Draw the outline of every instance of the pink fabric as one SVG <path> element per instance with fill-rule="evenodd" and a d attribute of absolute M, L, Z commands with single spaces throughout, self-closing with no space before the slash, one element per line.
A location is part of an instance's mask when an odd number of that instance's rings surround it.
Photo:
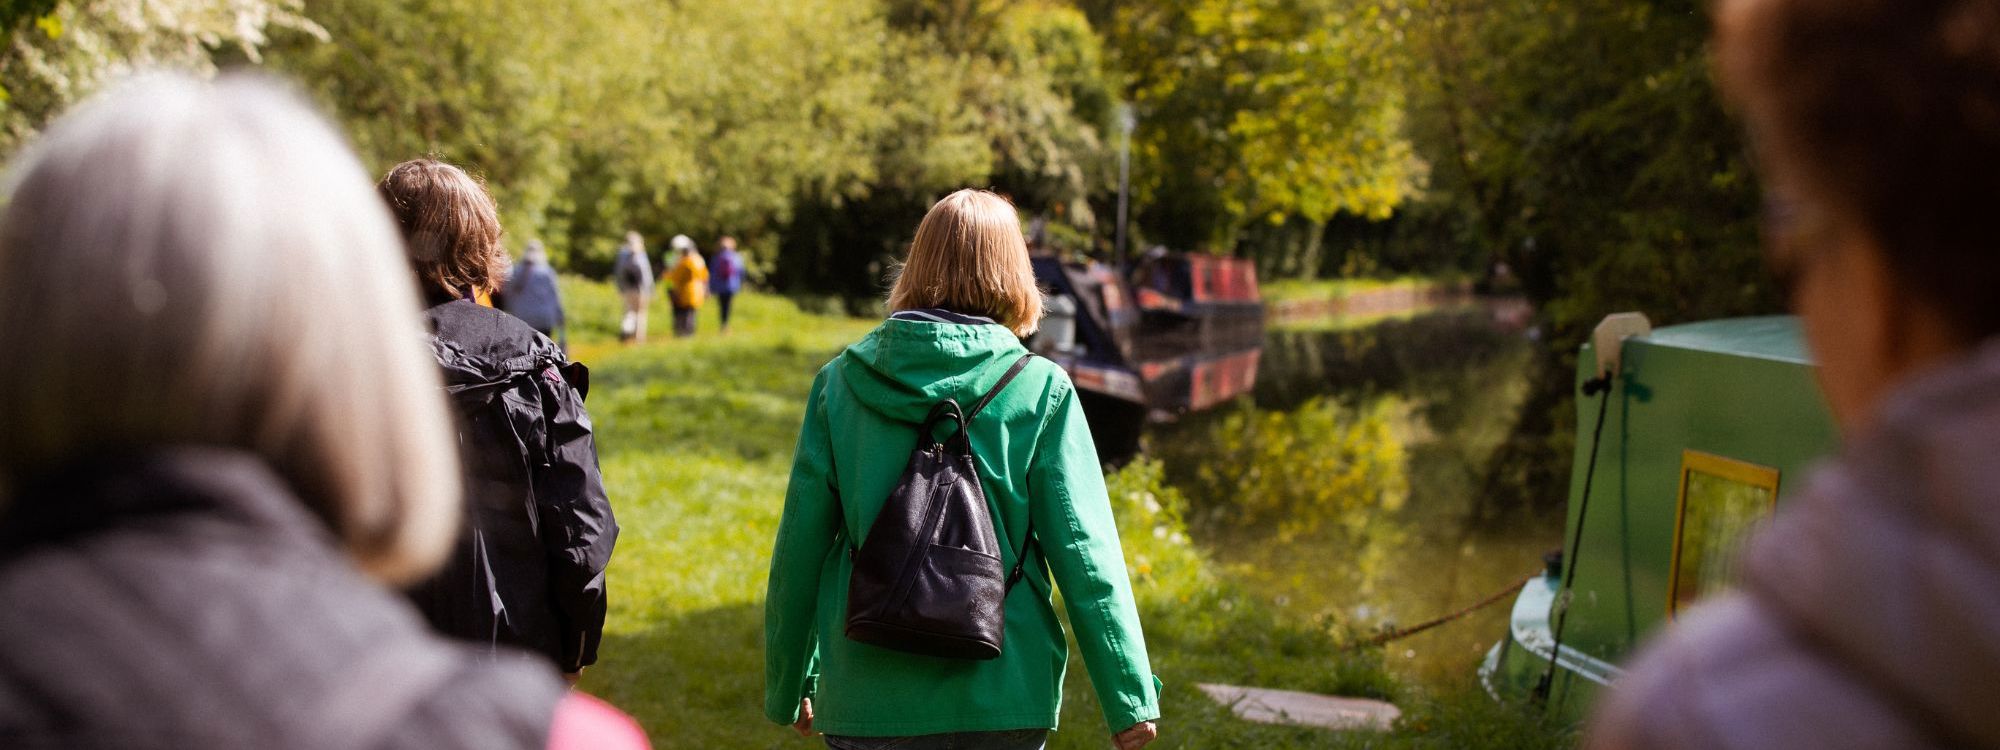
<path fill-rule="evenodd" d="M 551 729 L 547 750 L 650 750 L 650 744 L 645 734 L 633 719 L 605 702 L 583 693 L 572 691 L 558 704 Z"/>

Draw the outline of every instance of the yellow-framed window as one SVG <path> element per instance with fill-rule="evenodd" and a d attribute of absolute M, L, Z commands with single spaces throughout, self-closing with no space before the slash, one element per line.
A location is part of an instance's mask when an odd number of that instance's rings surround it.
<path fill-rule="evenodd" d="M 1779 471 L 1773 468 L 1695 450 L 1685 450 L 1681 467 L 1667 609 L 1670 618 L 1699 598 L 1730 586 L 1734 583 L 1736 557 L 1746 535 L 1774 511 L 1779 485 Z"/>

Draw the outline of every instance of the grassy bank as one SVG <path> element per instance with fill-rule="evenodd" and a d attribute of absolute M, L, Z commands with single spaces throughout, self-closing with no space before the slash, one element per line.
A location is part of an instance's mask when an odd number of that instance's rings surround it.
<path fill-rule="evenodd" d="M 715 335 L 714 309 L 704 309 L 699 338 L 668 340 L 664 305 L 654 304 L 653 343 L 628 348 L 615 343 L 617 301 L 605 285 L 567 279 L 564 290 L 576 325 L 571 351 L 594 369 L 590 399 L 607 483 L 624 529 L 610 577 L 614 600 L 600 665 L 588 671 L 582 687 L 635 714 L 661 748 L 803 748 L 816 746 L 762 719 L 762 602 L 769 550 L 780 512 L 790 456 L 807 389 L 817 368 L 874 322 L 806 313 L 784 299 L 751 294 L 739 299 L 737 330 L 727 337 Z M 1113 476 L 1110 484 L 1157 671 L 1167 685 L 1161 747 L 1218 748 L 1353 747 L 1531 747 L 1557 744 L 1543 728 L 1468 692 L 1444 697 L 1416 694 L 1387 677 L 1378 651 L 1345 651 L 1327 624 L 1284 621 L 1231 585 L 1188 539 L 1179 518 L 1180 496 L 1162 483 L 1159 465 L 1140 461 Z M 1243 723 L 1199 694 L 1196 682 L 1218 682 L 1386 697 L 1402 702 L 1409 714 L 1391 735 L 1352 735 Z M 1080 662 L 1072 663 L 1061 730 L 1051 748 L 1103 748 L 1107 735 Z"/>
<path fill-rule="evenodd" d="M 1360 279 L 1280 280 L 1264 286 L 1263 293 L 1267 306 L 1267 322 L 1281 328 L 1306 331 L 1351 330 L 1397 319 L 1405 319 L 1452 306 L 1474 304 L 1470 279 L 1456 276 L 1432 277 L 1405 276 L 1386 279 Z"/>
<path fill-rule="evenodd" d="M 1462 283 L 1466 279 L 1454 277 L 1401 276 L 1392 278 L 1351 278 L 1306 280 L 1296 279 L 1281 279 L 1262 284 L 1260 290 L 1266 303 L 1274 305 L 1297 302 L 1341 299 L 1357 294 L 1392 290 L 1414 290 Z"/>

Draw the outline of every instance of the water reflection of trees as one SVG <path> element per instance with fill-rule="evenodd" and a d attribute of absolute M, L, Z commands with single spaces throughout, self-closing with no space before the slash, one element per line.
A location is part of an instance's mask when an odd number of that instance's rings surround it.
<path fill-rule="evenodd" d="M 1522 337 L 1496 327 L 1486 311 L 1472 309 L 1337 331 L 1272 331 L 1266 338 L 1253 395 L 1224 408 L 1156 428 L 1149 442 L 1152 452 L 1167 460 L 1170 480 L 1195 490 L 1196 510 L 1257 526 L 1278 516 L 1295 517 L 1291 533 L 1325 520 L 1316 499 L 1271 487 L 1253 502 L 1202 474 L 1237 482 L 1253 479 L 1269 484 L 1288 476 L 1312 476 L 1329 488 L 1375 497 L 1381 490 L 1361 480 L 1414 488 L 1419 498 L 1439 496 L 1471 500 L 1470 509 L 1487 516 L 1492 510 L 1477 496 L 1490 470 L 1490 456 L 1517 419 L 1529 347 Z M 1420 470 L 1390 482 L 1378 467 L 1385 455 Z M 1241 506 L 1247 501 L 1270 506 L 1260 510 L 1208 509 L 1218 505 Z"/>
<path fill-rule="evenodd" d="M 1481 308 L 1462 312 L 1443 313 L 1407 320 L 1393 320 L 1361 328 L 1333 331 L 1273 330 L 1266 338 L 1255 397 L 1258 407 L 1269 409 L 1291 409 L 1313 398 L 1331 394 L 1350 398 L 1371 393 L 1398 393 L 1424 403 L 1445 400 L 1459 387 L 1458 374 L 1470 369 L 1478 369 L 1520 353 L 1527 346 L 1520 337 L 1497 330 L 1488 313 Z"/>
<path fill-rule="evenodd" d="M 1231 405 L 1153 429 L 1148 450 L 1163 460 L 1169 481 L 1186 492 L 1190 533 L 1257 593 L 1336 628 L 1365 631 L 1433 616 L 1482 595 L 1534 565 L 1554 535 L 1547 523 L 1486 502 L 1483 486 L 1526 398 L 1529 345 L 1517 334 L 1497 329 L 1483 313 L 1444 314 L 1344 331 L 1278 331 L 1267 337 L 1256 391 Z M 1414 648 L 1439 658 L 1413 662 L 1422 673 L 1458 674 L 1488 633 L 1476 624 L 1421 640 Z"/>
<path fill-rule="evenodd" d="M 1331 524 L 1357 531 L 1366 518 L 1400 509 L 1409 495 L 1403 444 L 1394 423 L 1405 419 L 1406 408 L 1398 398 L 1382 398 L 1357 406 L 1322 397 L 1291 411 L 1266 411 L 1243 402 L 1209 428 L 1212 433 L 1198 443 L 1180 443 L 1166 451 L 1169 465 L 1194 466 L 1192 491 L 1198 496 L 1219 500 L 1202 509 L 1206 522 L 1247 529 L 1270 529 L 1279 541 L 1289 541 Z M 1173 455 L 1189 448 L 1199 450 L 1200 456 Z"/>
<path fill-rule="evenodd" d="M 1410 412 L 1402 400 L 1386 396 L 1359 405 L 1322 397 L 1289 411 L 1260 410 L 1245 401 L 1205 427 L 1208 433 L 1199 440 L 1177 441 L 1160 451 L 1168 466 L 1180 469 L 1189 495 L 1195 499 L 1191 521 L 1208 542 L 1246 549 L 1300 546 L 1302 557 L 1252 563 L 1268 574 L 1289 570 L 1364 596 L 1369 595 L 1394 549 L 1406 536 L 1396 515 L 1410 497 L 1404 436 Z M 1337 560 L 1294 566 L 1330 543 L 1341 550 Z M 1294 581 L 1278 580 L 1274 589 L 1278 598 L 1289 598 Z"/>

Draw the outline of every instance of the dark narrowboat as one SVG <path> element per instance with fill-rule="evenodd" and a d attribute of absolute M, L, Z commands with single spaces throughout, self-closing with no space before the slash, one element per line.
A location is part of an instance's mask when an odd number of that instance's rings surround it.
<path fill-rule="evenodd" d="M 1136 261 L 1131 276 L 1132 296 L 1149 333 L 1166 333 L 1240 326 L 1247 321 L 1262 321 L 1264 310 L 1254 264 L 1247 260 L 1199 254 L 1178 254 L 1156 247 Z"/>
<path fill-rule="evenodd" d="M 1048 255 L 1033 259 L 1037 279 L 1049 295 L 1048 314 L 1030 346 L 1069 371 L 1103 458 L 1113 464 L 1135 455 L 1142 430 L 1150 422 L 1170 421 L 1187 412 L 1209 408 L 1248 392 L 1253 387 L 1263 339 L 1262 308 L 1253 266 L 1247 260 L 1155 252 L 1135 266 L 1133 277 L 1148 285 L 1135 292 L 1125 276 L 1102 263 L 1066 263 Z"/>

